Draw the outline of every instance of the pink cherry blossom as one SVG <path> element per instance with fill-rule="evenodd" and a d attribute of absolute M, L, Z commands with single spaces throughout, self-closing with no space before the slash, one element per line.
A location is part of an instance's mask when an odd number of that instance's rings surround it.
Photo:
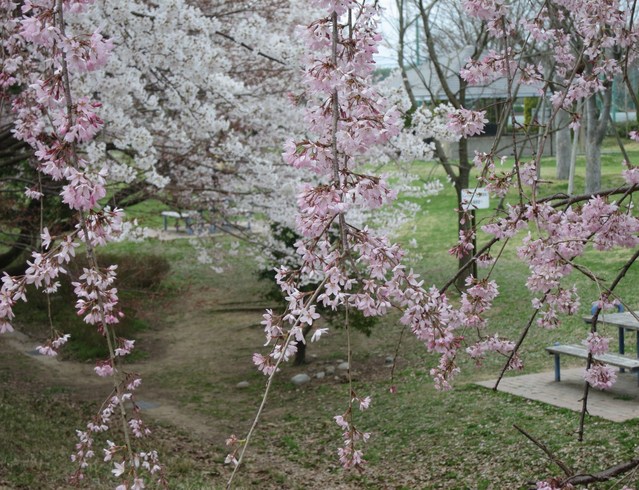
<path fill-rule="evenodd" d="M 456 112 L 449 114 L 449 121 L 448 126 L 450 130 L 467 138 L 472 136 L 481 134 L 484 130 L 484 125 L 489 122 L 485 117 L 485 111 L 474 111 L 462 108 L 456 111 Z"/>
<path fill-rule="evenodd" d="M 94 370 L 98 376 L 102 377 L 106 377 L 113 376 L 115 371 L 112 364 L 110 360 L 102 361 L 97 364 L 94 368 Z"/>
<path fill-rule="evenodd" d="M 125 469 L 125 464 L 124 462 L 118 463 L 119 462 L 114 462 L 112 472 L 115 477 L 119 477 L 120 476 L 124 473 Z"/>
<path fill-rule="evenodd" d="M 591 367 L 584 372 L 584 379 L 593 387 L 603 390 L 611 388 L 617 380 L 617 374 L 615 368 L 595 361 Z"/>
<path fill-rule="evenodd" d="M 588 335 L 587 339 L 582 342 L 587 347 L 589 352 L 593 355 L 599 355 L 607 353 L 609 349 L 609 343 L 611 339 L 606 337 L 602 337 L 598 332 L 592 332 Z"/>

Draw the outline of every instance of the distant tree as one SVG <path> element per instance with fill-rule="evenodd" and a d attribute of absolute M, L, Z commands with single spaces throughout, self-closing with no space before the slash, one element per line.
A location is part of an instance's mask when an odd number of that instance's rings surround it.
<path fill-rule="evenodd" d="M 408 80 L 407 71 L 412 65 L 406 60 L 405 47 L 408 28 L 416 19 L 405 17 L 409 5 L 415 8 L 420 19 L 426 45 L 427 59 L 436 76 L 435 84 L 440 87 L 445 95 L 444 101 L 450 104 L 455 109 L 459 110 L 467 105 L 466 90 L 467 82 L 460 77 L 458 88 L 451 87 L 448 68 L 442 60 L 446 53 L 459 52 L 467 46 L 475 46 L 471 59 L 478 59 L 487 45 L 488 37 L 480 22 L 461 22 L 461 2 L 441 2 L 437 0 L 426 3 L 422 1 L 396 0 L 399 14 L 398 21 L 399 40 L 398 45 L 398 60 L 405 90 L 411 102 L 408 114 L 413 113 L 419 105 Z M 457 195 L 459 233 L 469 238 L 472 233 L 472 221 L 469 214 L 462 207 L 462 190 L 469 187 L 473 156 L 468 154 L 468 138 L 462 137 L 458 143 L 458 150 L 453 162 L 450 160 L 440 140 L 434 139 L 435 155 L 445 170 L 448 177 L 453 184 Z M 471 255 L 468 251 L 459 250 L 459 268 L 465 271 L 457 280 L 457 285 L 460 289 L 464 287 L 466 278 L 471 272 L 466 266 L 469 262 Z M 431 99 L 435 103 L 441 102 L 433 93 Z M 430 81 L 424 79 L 424 85 L 428 89 Z M 419 69 L 413 65 L 412 69 Z"/>

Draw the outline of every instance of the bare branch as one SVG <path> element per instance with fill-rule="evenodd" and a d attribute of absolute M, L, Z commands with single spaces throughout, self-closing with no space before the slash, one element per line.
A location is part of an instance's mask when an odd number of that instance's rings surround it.
<path fill-rule="evenodd" d="M 574 476 L 574 471 L 569 467 L 561 460 L 545 445 L 516 424 L 513 424 L 513 427 L 543 451 L 548 457 L 551 461 L 561 468 L 568 477 Z"/>

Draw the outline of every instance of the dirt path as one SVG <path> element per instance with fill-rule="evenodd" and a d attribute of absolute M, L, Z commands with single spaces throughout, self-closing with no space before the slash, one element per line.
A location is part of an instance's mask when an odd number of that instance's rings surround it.
<path fill-rule="evenodd" d="M 98 378 L 93 371 L 93 364 L 68 361 L 62 361 L 57 358 L 40 355 L 35 350 L 36 343 L 27 336 L 19 332 L 14 332 L 4 336 L 3 339 L 9 347 L 24 355 L 45 369 L 47 379 L 56 384 L 71 388 L 77 398 L 85 400 L 99 401 L 99 397 L 108 395 L 113 386 L 109 378 Z M 148 413 L 155 419 L 167 424 L 176 425 L 192 434 L 204 437 L 208 434 L 205 422 L 193 414 L 185 415 L 178 406 L 172 403 L 169 399 L 163 398 L 150 390 L 141 390 L 139 400 L 142 410 Z"/>

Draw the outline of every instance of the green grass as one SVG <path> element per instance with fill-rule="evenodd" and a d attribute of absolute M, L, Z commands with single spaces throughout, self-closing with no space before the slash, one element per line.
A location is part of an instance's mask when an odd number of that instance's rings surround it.
<path fill-rule="evenodd" d="M 160 212 L 174 210 L 167 205 L 155 199 L 150 199 L 126 208 L 126 218 L 132 221 L 136 220 L 139 226 L 160 229 L 163 225 L 163 218 Z"/>

